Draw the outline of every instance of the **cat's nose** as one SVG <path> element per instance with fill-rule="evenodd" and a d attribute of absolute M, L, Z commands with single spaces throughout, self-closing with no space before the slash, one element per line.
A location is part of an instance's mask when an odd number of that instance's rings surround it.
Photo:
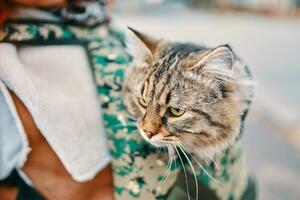
<path fill-rule="evenodd" d="M 150 139 L 157 134 L 152 132 L 146 131 L 144 129 L 144 132 L 149 139 Z"/>
<path fill-rule="evenodd" d="M 145 116 L 142 122 L 142 128 L 144 132 L 150 140 L 153 136 L 154 136 L 159 132 L 162 125 L 162 121 L 161 117 L 156 114 L 152 112 L 148 112 Z"/>

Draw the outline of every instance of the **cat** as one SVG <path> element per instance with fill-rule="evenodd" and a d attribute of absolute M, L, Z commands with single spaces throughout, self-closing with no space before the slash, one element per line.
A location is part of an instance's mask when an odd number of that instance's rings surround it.
<path fill-rule="evenodd" d="M 187 153 L 196 155 L 200 158 L 216 155 L 230 147 L 241 134 L 243 121 L 253 95 L 253 83 L 251 74 L 246 64 L 233 51 L 229 45 L 222 45 L 212 48 L 191 43 L 172 42 L 162 39 L 157 39 L 130 28 L 131 32 L 128 44 L 129 51 L 133 57 L 133 65 L 126 73 L 124 92 L 125 104 L 129 113 L 136 119 L 139 132 L 147 142 L 157 147 L 170 147 L 175 150 L 179 148 Z"/>

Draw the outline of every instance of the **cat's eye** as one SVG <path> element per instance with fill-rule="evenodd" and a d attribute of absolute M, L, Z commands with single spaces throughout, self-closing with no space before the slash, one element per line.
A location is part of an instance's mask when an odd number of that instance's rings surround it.
<path fill-rule="evenodd" d="M 178 108 L 170 107 L 170 109 L 169 109 L 172 114 L 177 117 L 181 116 L 186 112 L 182 109 Z"/>
<path fill-rule="evenodd" d="M 146 107 L 147 107 L 147 103 L 144 98 L 140 97 L 138 100 L 141 106 Z"/>

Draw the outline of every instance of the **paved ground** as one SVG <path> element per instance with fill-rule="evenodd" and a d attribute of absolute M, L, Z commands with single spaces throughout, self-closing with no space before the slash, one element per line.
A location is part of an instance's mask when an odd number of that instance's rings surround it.
<path fill-rule="evenodd" d="M 173 40 L 190 41 L 206 44 L 210 46 L 216 46 L 220 44 L 229 43 L 244 59 L 251 67 L 258 82 L 256 100 L 247 122 L 244 141 L 248 155 L 250 168 L 258 179 L 259 199 L 264 200 L 300 200 L 300 114 L 300 65 L 300 21 L 293 19 L 278 19 L 240 14 L 219 15 L 202 11 L 172 8 L 167 11 L 163 9 L 156 9 L 142 13 L 119 13 L 114 15 L 117 23 L 123 26 L 128 25 L 151 34 Z"/>

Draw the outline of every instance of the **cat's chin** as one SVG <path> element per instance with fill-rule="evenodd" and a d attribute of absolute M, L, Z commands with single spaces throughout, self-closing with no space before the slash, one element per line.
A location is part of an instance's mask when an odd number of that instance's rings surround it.
<path fill-rule="evenodd" d="M 149 143 L 154 146 L 157 147 L 166 147 L 168 146 L 164 143 L 160 142 L 154 142 L 150 140 L 150 142 Z"/>

